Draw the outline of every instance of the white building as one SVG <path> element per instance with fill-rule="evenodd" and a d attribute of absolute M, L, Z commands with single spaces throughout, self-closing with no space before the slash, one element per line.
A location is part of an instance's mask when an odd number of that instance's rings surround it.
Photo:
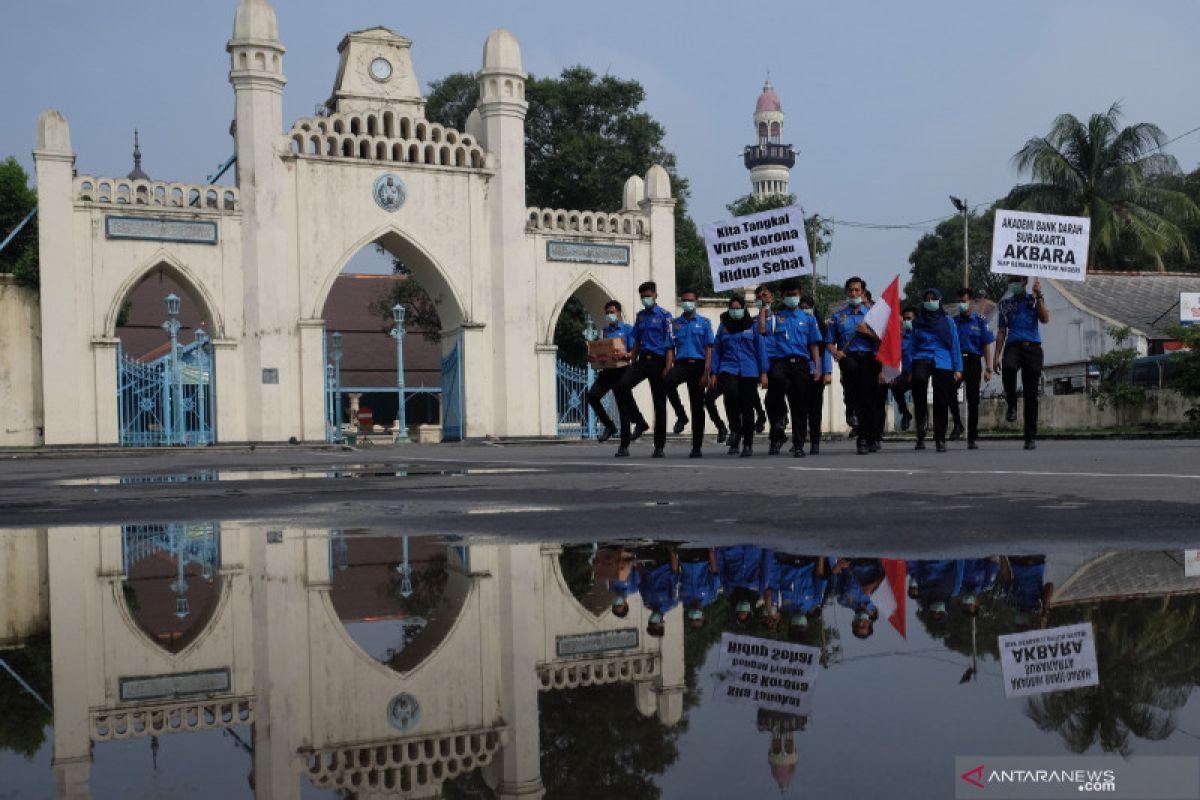
<path fill-rule="evenodd" d="M 658 165 L 626 182 L 621 212 L 527 208 L 524 154 L 525 82 L 520 49 L 512 34 L 500 29 L 488 36 L 479 73 L 480 101 L 461 132 L 427 121 L 407 38 L 381 27 L 348 34 L 339 44 L 340 64 L 326 114 L 284 123 L 285 52 L 269 0 L 241 0 L 226 51 L 235 101 L 235 184 L 219 185 L 76 174 L 72 135 L 64 115 L 50 109 L 38 120 L 34 155 L 39 206 L 41 297 L 0 282 L 0 386 L 14 390 L 0 414 L 0 445 L 116 444 L 128 411 L 119 407 L 117 322 L 126 296 L 150 271 L 165 271 L 202 305 L 213 359 L 208 374 L 216 441 L 315 441 L 326 439 L 326 342 L 322 309 L 335 278 L 360 249 L 378 244 L 407 263 L 439 307 L 445 353 L 460 365 L 444 394 L 458 405 L 465 437 L 554 435 L 556 421 L 554 328 L 564 303 L 576 294 L 597 320 L 608 297 L 633 298 L 640 282 L 655 279 L 664 298 L 674 298 L 674 202 L 667 172 Z M 169 112 L 169 99 L 146 99 Z"/>

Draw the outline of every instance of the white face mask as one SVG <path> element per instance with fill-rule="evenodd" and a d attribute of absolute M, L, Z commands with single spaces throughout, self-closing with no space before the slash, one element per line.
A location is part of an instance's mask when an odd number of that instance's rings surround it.
<path fill-rule="evenodd" d="M 645 296 L 641 298 L 641 302 L 644 308 L 649 309 L 655 305 L 655 298 L 652 296 Z"/>

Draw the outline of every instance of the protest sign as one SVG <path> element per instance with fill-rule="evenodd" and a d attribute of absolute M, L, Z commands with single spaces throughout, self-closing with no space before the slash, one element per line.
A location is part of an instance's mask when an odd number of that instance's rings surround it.
<path fill-rule="evenodd" d="M 999 636 L 999 642 L 1003 676 L 1006 697 L 1015 697 L 1097 685 L 1099 681 L 1092 625 L 1087 623 Z"/>
<path fill-rule="evenodd" d="M 1185 292 L 1180 294 L 1180 323 L 1185 326 L 1194 325 L 1200 325 L 1200 292 L 1194 293 Z"/>
<path fill-rule="evenodd" d="M 714 287 L 717 292 L 808 274 L 813 269 L 800 206 L 790 206 L 755 214 L 732 218 L 704 225 L 703 232 Z"/>
<path fill-rule="evenodd" d="M 789 714 L 806 715 L 811 713 L 811 695 L 819 670 L 820 649 L 812 647 L 756 637 L 724 633 L 721 640 L 716 692 L 728 702 L 749 704 L 762 708 Z"/>
<path fill-rule="evenodd" d="M 1073 281 L 1083 281 L 1086 276 L 1090 226 L 1090 218 L 1049 215 L 1005 210 L 996 210 L 993 238 L 991 272 Z"/>
<path fill-rule="evenodd" d="M 1184 550 L 1184 565 L 1185 577 L 1200 577 L 1200 550 Z"/>

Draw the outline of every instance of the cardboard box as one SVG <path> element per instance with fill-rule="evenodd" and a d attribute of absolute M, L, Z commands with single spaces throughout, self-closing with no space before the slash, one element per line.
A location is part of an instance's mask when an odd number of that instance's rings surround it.
<path fill-rule="evenodd" d="M 601 338 L 587 343 L 589 363 L 596 369 L 603 369 L 628 366 L 630 362 L 629 355 L 625 349 L 623 337 L 613 337 L 611 338 Z"/>
<path fill-rule="evenodd" d="M 628 581 L 634 564 L 634 557 L 632 553 L 622 548 L 601 548 L 597 553 L 593 563 L 593 575 L 595 580 L 615 580 Z"/>

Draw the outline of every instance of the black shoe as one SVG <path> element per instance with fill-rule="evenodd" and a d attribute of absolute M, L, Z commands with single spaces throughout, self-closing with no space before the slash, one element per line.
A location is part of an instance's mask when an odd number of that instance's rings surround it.
<path fill-rule="evenodd" d="M 627 447 L 621 446 L 623 447 L 619 447 L 615 454 L 615 457 L 629 457 L 630 455 L 629 451 Z"/>
<path fill-rule="evenodd" d="M 769 446 L 768 455 L 776 455 L 780 453 L 782 448 L 782 444 L 777 441 L 771 441 Z"/>
<path fill-rule="evenodd" d="M 975 450 L 979 449 L 977 444 L 975 440 L 968 440 L 967 449 L 971 450 Z"/>
<path fill-rule="evenodd" d="M 597 438 L 598 443 L 604 443 L 614 435 L 617 430 L 615 426 L 609 425 L 608 424 Z"/>
<path fill-rule="evenodd" d="M 702 452 L 700 448 L 693 448 L 690 452 L 688 458 L 702 458 Z"/>
<path fill-rule="evenodd" d="M 961 440 L 965 429 L 959 425 L 955 425 L 948 437 L 950 441 L 957 441 Z"/>
<path fill-rule="evenodd" d="M 755 432 L 760 434 L 764 432 L 766 427 L 766 417 L 758 418 L 755 425 Z"/>
<path fill-rule="evenodd" d="M 1015 405 L 1011 405 L 1007 407 L 1006 417 L 1006 421 L 1011 423 L 1017 421 L 1017 410 Z"/>
<path fill-rule="evenodd" d="M 881 447 L 881 443 L 878 441 L 872 441 L 868 444 L 868 448 L 871 453 L 875 453 L 880 451 Z"/>
<path fill-rule="evenodd" d="M 809 451 L 811 455 L 818 455 L 820 451 L 820 444 L 819 440 L 811 442 Z"/>
<path fill-rule="evenodd" d="M 747 443 L 743 445 L 741 450 L 740 457 L 745 458 L 753 456 L 752 443 L 747 442 Z"/>
<path fill-rule="evenodd" d="M 849 439 L 857 439 L 859 435 L 857 426 L 852 426 L 849 431 L 847 437 Z"/>
<path fill-rule="evenodd" d="M 864 440 L 858 440 L 856 447 L 856 451 L 858 455 L 865 455 L 870 453 L 868 445 Z"/>
<path fill-rule="evenodd" d="M 716 440 L 718 444 L 725 442 L 728 436 L 728 429 L 723 423 L 717 423 L 717 436 Z"/>
<path fill-rule="evenodd" d="M 798 445 L 794 444 L 789 448 L 789 454 L 794 454 L 797 449 Z"/>
<path fill-rule="evenodd" d="M 914 450 L 925 450 L 926 446 L 924 440 L 919 438 L 917 441 Z"/>
<path fill-rule="evenodd" d="M 657 448 L 652 451 L 651 458 L 664 458 L 664 450 L 661 448 Z"/>
<path fill-rule="evenodd" d="M 686 416 L 677 418 L 673 430 L 673 434 L 681 434 L 686 428 L 689 421 Z"/>
<path fill-rule="evenodd" d="M 1036 449 L 1036 441 L 1032 439 L 1025 440 L 1024 449 L 1027 450 L 1032 450 Z"/>
<path fill-rule="evenodd" d="M 791 453 L 794 458 L 802 458 L 806 456 L 803 446 L 803 442 L 798 442 L 793 446 Z"/>
<path fill-rule="evenodd" d="M 641 438 L 643 433 L 650 430 L 650 426 L 643 422 L 639 422 L 633 430 L 633 435 L 629 437 L 629 441 L 634 442 Z"/>
<path fill-rule="evenodd" d="M 942 453 L 947 452 L 947 448 L 944 441 L 936 441 L 935 446 L 936 452 Z"/>
<path fill-rule="evenodd" d="M 908 431 L 910 428 L 912 420 L 912 415 L 906 413 L 901 415 L 900 423 L 900 427 L 901 431 Z"/>

